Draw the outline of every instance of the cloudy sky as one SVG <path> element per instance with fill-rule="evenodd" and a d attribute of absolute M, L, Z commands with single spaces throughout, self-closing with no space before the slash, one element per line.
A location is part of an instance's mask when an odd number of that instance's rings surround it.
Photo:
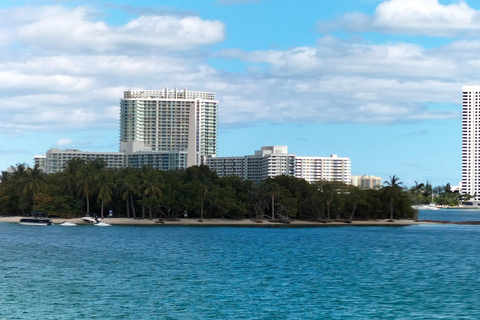
<path fill-rule="evenodd" d="M 88 1 L 4 0 L 0 2 L 0 138 L 0 171 L 21 162 L 33 165 L 33 156 L 43 154 L 50 148 L 74 148 L 86 151 L 119 151 L 119 100 L 126 89 L 186 88 L 196 91 L 214 91 L 219 101 L 219 156 L 236 156 L 250 154 L 264 145 L 287 145 L 290 152 L 303 156 L 327 156 L 334 154 L 351 158 L 353 175 L 372 174 L 386 179 L 395 174 L 407 185 L 428 181 L 436 185 L 447 184 L 458 185 L 461 178 L 461 85 L 480 84 L 480 1 L 424 0 L 356 0 L 342 1 L 320 0 L 160 0 L 151 1 L 103 0 Z"/>

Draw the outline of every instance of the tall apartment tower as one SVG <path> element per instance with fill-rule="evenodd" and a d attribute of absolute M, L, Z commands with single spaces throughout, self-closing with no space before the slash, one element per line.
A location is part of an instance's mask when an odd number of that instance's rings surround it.
<path fill-rule="evenodd" d="M 129 154 L 140 152 L 187 152 L 187 166 L 203 164 L 207 156 L 215 156 L 217 149 L 217 139 L 218 103 L 215 99 L 215 94 L 211 92 L 200 92 L 165 88 L 161 90 L 130 90 L 124 91 L 124 98 L 120 100 L 120 151 Z"/>
<path fill-rule="evenodd" d="M 461 189 L 462 193 L 466 193 L 475 196 L 475 200 L 480 200 L 480 85 L 472 85 L 470 86 L 463 86 L 463 100 L 462 104 L 463 108 L 462 117 L 462 176 Z"/>

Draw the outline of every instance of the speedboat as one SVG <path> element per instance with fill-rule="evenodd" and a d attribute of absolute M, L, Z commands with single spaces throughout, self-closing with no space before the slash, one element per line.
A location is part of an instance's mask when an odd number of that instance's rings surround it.
<path fill-rule="evenodd" d="M 87 214 L 83 217 L 82 218 L 84 221 L 94 224 L 100 221 L 102 220 L 98 218 L 96 214 L 89 215 L 91 214 L 85 213 Z"/>
<path fill-rule="evenodd" d="M 94 226 L 105 227 L 107 227 L 112 226 L 110 224 L 103 222 L 100 221 L 100 222 L 95 223 Z"/>
<path fill-rule="evenodd" d="M 22 225 L 44 226 L 53 225 L 53 223 L 51 219 L 37 218 L 23 218 L 18 222 Z"/>
<path fill-rule="evenodd" d="M 61 222 L 60 226 L 76 226 L 78 225 L 74 223 L 69 221 L 66 221 L 62 223 Z"/>

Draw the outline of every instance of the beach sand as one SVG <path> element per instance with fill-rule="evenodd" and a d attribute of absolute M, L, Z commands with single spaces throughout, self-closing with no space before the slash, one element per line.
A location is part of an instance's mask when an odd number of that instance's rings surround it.
<path fill-rule="evenodd" d="M 101 221 L 114 225 L 155 225 L 162 226 L 166 225 L 191 226 L 276 226 L 311 227 L 334 226 L 346 226 L 350 225 L 355 226 L 403 226 L 420 224 L 424 224 L 426 222 L 418 222 L 411 220 L 396 220 L 393 222 L 388 222 L 388 220 L 374 220 L 352 221 L 352 223 L 338 222 L 330 222 L 326 223 L 294 220 L 289 224 L 285 224 L 266 220 L 260 223 L 248 219 L 240 220 L 204 219 L 201 223 L 196 219 L 185 219 L 183 218 L 176 221 L 169 221 L 165 220 L 161 222 L 157 219 L 150 220 L 148 219 L 111 218 L 105 218 Z M 64 219 L 66 218 L 51 218 L 54 224 L 59 224 L 65 221 L 69 221 L 78 224 L 83 224 L 87 225 L 91 223 L 86 222 L 80 218 Z M 0 222 L 14 223 L 18 223 L 22 217 L 18 216 L 12 217 L 0 217 Z"/>

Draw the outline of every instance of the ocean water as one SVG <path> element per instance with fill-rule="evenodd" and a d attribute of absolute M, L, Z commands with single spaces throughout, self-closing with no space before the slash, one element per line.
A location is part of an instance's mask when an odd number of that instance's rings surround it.
<path fill-rule="evenodd" d="M 58 226 L 39 227 L 0 223 L 0 319 L 333 319 L 480 319 L 480 225 L 425 225 L 402 227 L 357 227 L 353 226 L 310 228 L 185 227 L 163 226 L 146 227 L 114 226 L 107 228 L 80 226 L 71 228 Z"/>

